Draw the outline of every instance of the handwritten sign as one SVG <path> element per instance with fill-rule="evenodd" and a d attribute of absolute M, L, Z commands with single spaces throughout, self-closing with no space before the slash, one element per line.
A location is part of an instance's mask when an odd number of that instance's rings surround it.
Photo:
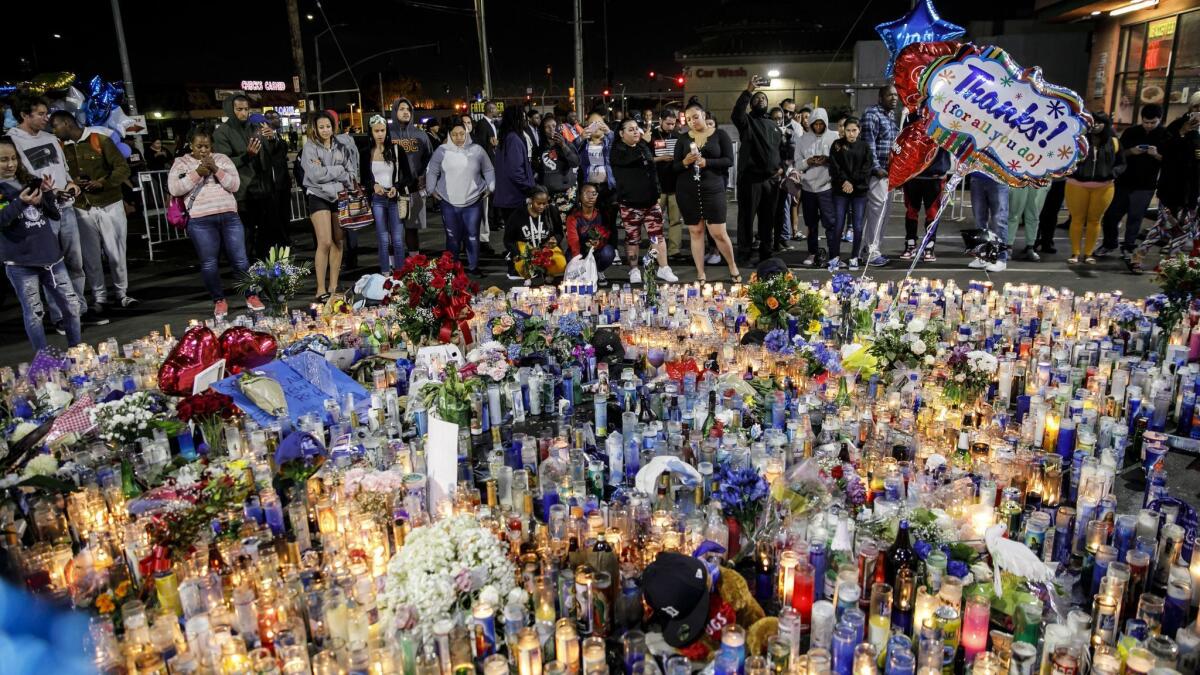
<path fill-rule="evenodd" d="M 1022 71 L 1003 50 L 995 47 L 972 47 L 933 62 L 921 75 L 921 87 L 925 94 L 924 105 L 929 121 L 927 134 L 941 146 L 961 160 L 975 162 L 979 169 L 1002 181 L 1013 184 L 1039 183 L 1069 173 L 1087 151 L 1086 133 L 1091 122 L 1077 94 L 1070 90 L 1046 83 L 1037 67 Z"/>

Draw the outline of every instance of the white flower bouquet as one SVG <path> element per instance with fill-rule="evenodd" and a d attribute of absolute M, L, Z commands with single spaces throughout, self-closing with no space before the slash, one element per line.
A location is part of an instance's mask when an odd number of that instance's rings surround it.
<path fill-rule="evenodd" d="M 469 611 L 474 604 L 482 600 L 499 607 L 500 599 L 508 596 L 515 586 L 516 568 L 507 555 L 507 548 L 492 531 L 480 525 L 476 517 L 469 515 L 456 515 L 412 530 L 406 538 L 404 545 L 390 561 L 381 602 L 385 615 L 385 625 L 392 625 L 394 612 L 401 607 L 411 607 L 419 617 L 413 630 L 427 636 L 436 621 L 454 617 L 457 613 Z"/>
<path fill-rule="evenodd" d="M 99 403 L 89 410 L 92 422 L 97 425 L 97 433 L 104 441 L 117 445 L 126 445 L 143 438 L 151 438 L 156 427 L 156 417 L 161 408 L 159 404 L 149 392 L 141 391 L 114 401 Z"/>

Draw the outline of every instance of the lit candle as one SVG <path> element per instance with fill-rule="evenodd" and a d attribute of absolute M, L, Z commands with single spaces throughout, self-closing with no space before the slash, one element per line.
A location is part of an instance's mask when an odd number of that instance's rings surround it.
<path fill-rule="evenodd" d="M 542 675 L 542 660 L 540 643 L 536 631 L 532 628 L 527 627 L 521 629 L 518 635 L 518 675 Z"/>
<path fill-rule="evenodd" d="M 568 673 L 578 673 L 580 668 L 580 645 L 576 628 L 573 620 L 569 618 L 562 618 L 555 623 L 555 650 L 556 660 L 564 665 Z"/>
<path fill-rule="evenodd" d="M 876 665 L 877 655 L 877 650 L 873 644 L 867 643 L 862 643 L 855 647 L 854 654 L 854 658 L 853 675 L 876 675 L 877 671 Z"/>
<path fill-rule="evenodd" d="M 890 636 L 893 599 L 893 587 L 888 584 L 877 583 L 872 587 L 870 602 L 868 624 L 868 640 L 877 652 L 886 651 L 887 641 Z"/>
<path fill-rule="evenodd" d="M 1200 606 L 1200 553 L 1193 549 L 1192 557 L 1189 570 L 1190 572 L 1192 592 L 1192 606 L 1196 607 Z"/>
<path fill-rule="evenodd" d="M 914 612 L 914 626 L 919 627 L 924 626 L 926 621 L 932 618 L 935 609 L 939 603 L 938 598 L 933 594 L 929 593 L 924 585 L 918 587 Z"/>
<path fill-rule="evenodd" d="M 1051 411 L 1046 414 L 1043 434 L 1042 439 L 1042 449 L 1048 452 L 1052 452 L 1056 449 L 1060 426 L 1060 419 L 1058 413 Z"/>
<path fill-rule="evenodd" d="M 814 599 L 814 568 L 809 562 L 800 562 L 796 567 L 794 591 L 792 598 L 792 606 L 800 613 L 803 623 L 808 624 L 810 621 Z"/>
<path fill-rule="evenodd" d="M 791 604 L 794 594 L 794 589 L 796 569 L 799 562 L 799 554 L 792 550 L 784 550 L 779 556 L 777 580 L 777 598 L 781 604 Z"/>
<path fill-rule="evenodd" d="M 746 633 L 745 629 L 735 624 L 725 627 L 721 639 L 721 650 L 735 655 L 738 666 L 738 671 L 741 672 L 744 666 L 746 655 Z"/>
<path fill-rule="evenodd" d="M 962 621 L 962 635 L 961 642 L 963 646 L 967 662 L 972 662 L 977 654 L 984 651 L 987 647 L 988 629 L 990 614 L 990 603 L 987 598 L 979 595 L 974 595 L 967 600 Z"/>
<path fill-rule="evenodd" d="M 603 669 L 606 665 L 605 642 L 603 638 L 595 637 L 588 637 L 583 642 L 582 652 L 583 660 L 583 673 L 589 673 L 597 669 Z"/>

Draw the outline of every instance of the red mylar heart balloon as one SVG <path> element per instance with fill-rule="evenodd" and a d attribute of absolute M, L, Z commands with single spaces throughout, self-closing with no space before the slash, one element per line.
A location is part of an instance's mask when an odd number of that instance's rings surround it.
<path fill-rule="evenodd" d="M 219 347 L 215 334 L 206 326 L 193 326 L 183 335 L 160 367 L 158 375 L 158 386 L 162 392 L 173 395 L 184 395 L 191 394 L 194 378 L 220 358 Z"/>
<path fill-rule="evenodd" d="M 274 359 L 278 348 L 276 338 L 269 333 L 253 331 L 245 327 L 237 326 L 225 330 L 218 340 L 221 352 L 226 360 L 226 367 L 231 374 L 239 374 L 244 370 L 260 366 Z"/>
<path fill-rule="evenodd" d="M 910 111 L 916 110 L 925 94 L 919 84 L 919 80 L 926 66 L 937 58 L 954 54 L 962 44 L 951 40 L 941 42 L 922 42 L 910 44 L 902 50 L 896 59 L 894 67 L 894 83 L 902 105 L 906 109 Z"/>
<path fill-rule="evenodd" d="M 939 146 L 927 133 L 928 118 L 922 118 L 902 130 L 894 143 L 890 157 L 888 176 L 890 189 L 895 189 L 923 171 L 934 160 Z"/>

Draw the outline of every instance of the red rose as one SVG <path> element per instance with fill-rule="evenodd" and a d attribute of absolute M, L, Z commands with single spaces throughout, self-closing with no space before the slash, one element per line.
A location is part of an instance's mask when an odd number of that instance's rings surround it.
<path fill-rule="evenodd" d="M 839 465 L 832 468 L 831 472 L 831 476 L 835 479 L 840 479 L 843 477 L 844 471 L 843 467 Z"/>
<path fill-rule="evenodd" d="M 446 277 L 443 275 L 434 275 L 430 283 L 430 286 L 435 289 L 440 291 L 442 289 L 446 286 Z"/>

